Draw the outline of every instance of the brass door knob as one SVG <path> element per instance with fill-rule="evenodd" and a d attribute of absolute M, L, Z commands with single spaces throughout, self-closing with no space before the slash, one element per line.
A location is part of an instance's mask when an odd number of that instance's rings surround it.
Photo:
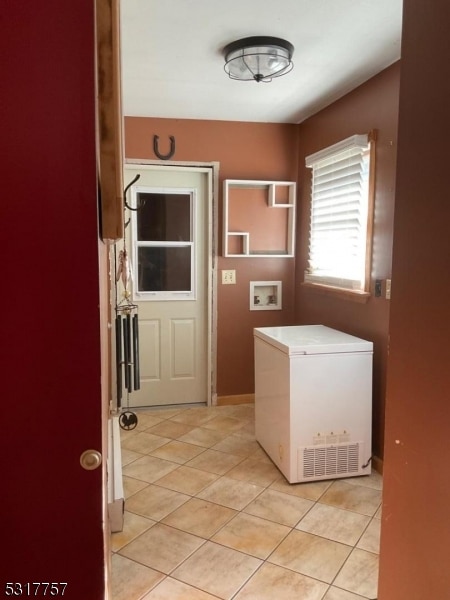
<path fill-rule="evenodd" d="M 102 457 L 101 453 L 96 450 L 90 449 L 83 452 L 80 457 L 80 463 L 83 468 L 87 470 L 94 470 L 100 466 L 102 462 Z"/>

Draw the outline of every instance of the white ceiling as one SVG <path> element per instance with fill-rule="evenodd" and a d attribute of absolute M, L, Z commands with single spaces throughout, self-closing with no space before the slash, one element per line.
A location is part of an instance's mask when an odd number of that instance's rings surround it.
<path fill-rule="evenodd" d="M 170 118 L 299 123 L 367 80 L 400 58 L 402 0 L 120 0 L 121 22 L 123 113 L 128 116 L 146 116 Z M 229 79 L 224 72 L 222 50 L 225 45 L 240 38 L 257 35 L 268 35 L 286 39 L 295 46 L 293 72 L 268 83 L 242 82 Z"/>

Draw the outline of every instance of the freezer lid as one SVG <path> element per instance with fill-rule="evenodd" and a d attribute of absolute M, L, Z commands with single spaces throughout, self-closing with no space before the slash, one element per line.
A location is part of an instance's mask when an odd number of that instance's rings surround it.
<path fill-rule="evenodd" d="M 254 336 L 255 340 L 259 338 L 276 347 L 282 351 L 290 355 L 303 354 L 323 354 L 357 352 L 373 352 L 373 343 L 331 328 L 321 325 L 306 325 L 304 326 L 292 326 L 257 328 L 254 329 Z"/>

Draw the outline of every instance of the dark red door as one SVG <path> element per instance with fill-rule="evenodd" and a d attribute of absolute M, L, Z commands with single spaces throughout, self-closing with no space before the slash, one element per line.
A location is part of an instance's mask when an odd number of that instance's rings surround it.
<path fill-rule="evenodd" d="M 76 600 L 101 600 L 104 596 L 103 467 L 90 471 L 81 468 L 80 456 L 87 448 L 102 451 L 102 429 L 99 296 L 95 127 L 94 2 L 58 0 L 3 0 L 0 12 L 0 53 L 2 57 L 0 113 L 1 188 L 1 336 L 2 408 L 1 417 L 1 508 L 3 556 L 0 567 L 0 596 L 44 597 L 44 583 L 57 584 L 45 595 L 62 596 Z"/>

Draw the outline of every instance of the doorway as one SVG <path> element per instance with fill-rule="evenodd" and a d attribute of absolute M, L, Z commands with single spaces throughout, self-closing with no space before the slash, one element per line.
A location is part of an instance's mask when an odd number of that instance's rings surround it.
<path fill-rule="evenodd" d="M 216 165 L 195 165 L 136 163 L 126 163 L 124 170 L 125 187 L 136 179 L 127 192 L 125 243 L 132 267 L 130 291 L 132 302 L 136 305 L 139 316 L 139 347 L 140 389 L 124 396 L 124 404 L 130 408 L 196 404 L 210 405 L 215 395 L 215 362 L 214 315 L 216 280 L 215 197 L 214 190 L 217 180 Z"/>

